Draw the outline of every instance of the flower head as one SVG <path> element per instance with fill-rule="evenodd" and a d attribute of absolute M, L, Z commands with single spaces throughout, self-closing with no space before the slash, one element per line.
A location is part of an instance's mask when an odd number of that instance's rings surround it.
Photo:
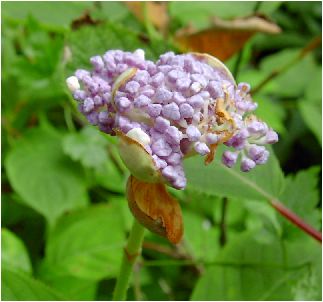
<path fill-rule="evenodd" d="M 195 154 L 206 156 L 206 163 L 212 162 L 216 146 L 222 143 L 236 150 L 223 153 L 222 162 L 229 167 L 233 166 L 241 154 L 241 171 L 248 171 L 260 164 L 264 164 L 270 155 L 263 145 L 278 142 L 278 135 L 264 123 L 249 113 L 256 109 L 257 104 L 253 102 L 249 93 L 250 87 L 247 83 L 236 84 L 231 74 L 223 63 L 208 55 L 194 54 L 175 55 L 172 51 L 162 55 L 156 63 L 145 59 L 143 50 L 139 49 L 132 53 L 115 50 L 108 51 L 102 56 L 95 56 L 90 59 L 93 66 L 91 71 L 77 70 L 74 76 L 67 79 L 68 86 L 79 103 L 79 109 L 87 118 L 90 123 L 98 126 L 100 130 L 112 135 L 119 135 L 122 139 L 126 137 L 137 142 L 143 149 L 140 153 L 150 157 L 159 177 L 152 178 L 151 182 L 163 181 L 175 188 L 182 189 L 187 185 L 182 163 L 185 157 Z M 148 179 L 142 173 L 129 169 L 133 174 L 141 179 Z M 130 162 L 122 156 L 128 167 Z M 130 156 L 129 161 L 136 159 Z"/>

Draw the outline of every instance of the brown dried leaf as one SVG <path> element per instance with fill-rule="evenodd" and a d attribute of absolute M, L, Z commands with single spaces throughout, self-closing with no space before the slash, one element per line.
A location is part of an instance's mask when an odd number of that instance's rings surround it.
<path fill-rule="evenodd" d="M 198 32 L 192 32 L 192 27 L 186 30 L 182 30 L 176 35 L 175 42 L 183 52 L 192 51 L 203 52 L 208 53 L 222 60 L 227 60 L 241 49 L 248 40 L 256 33 L 276 34 L 281 32 L 279 26 L 259 16 L 250 16 L 252 17 L 240 18 L 232 20 L 225 20 L 215 17 L 212 23 L 212 27 Z"/>
<path fill-rule="evenodd" d="M 157 28 L 163 32 L 164 32 L 168 25 L 169 21 L 169 17 L 167 9 L 167 2 L 153 1 L 146 1 L 145 3 L 141 1 L 133 1 L 129 2 L 125 2 L 125 3 L 128 8 L 139 20 L 143 22 L 145 18 L 144 9 L 144 5 L 146 5 L 147 13 L 150 22 Z"/>
<path fill-rule="evenodd" d="M 177 244 L 181 239 L 183 235 L 183 226 L 181 209 L 177 201 L 169 195 L 164 184 L 159 183 L 157 184 L 147 183 L 140 181 L 133 176 L 130 176 L 127 185 L 127 196 L 129 207 L 136 219 L 149 230 L 159 235 L 167 238 L 172 243 Z"/>

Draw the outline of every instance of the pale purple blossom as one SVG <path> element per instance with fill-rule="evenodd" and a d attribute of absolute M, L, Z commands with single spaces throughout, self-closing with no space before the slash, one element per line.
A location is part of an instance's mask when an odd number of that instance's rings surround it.
<path fill-rule="evenodd" d="M 137 50 L 133 53 L 116 50 L 110 50 L 102 56 L 95 56 L 89 59 L 94 69 L 90 71 L 78 69 L 73 76 L 67 79 L 67 84 L 79 106 L 79 110 L 86 116 L 89 122 L 108 134 L 115 135 L 115 128 L 127 135 L 134 132 L 137 128 L 149 138 L 144 145 L 145 150 L 150 154 L 156 167 L 167 183 L 178 189 L 182 189 L 187 185 L 182 161 L 187 154 L 197 153 L 204 156 L 209 154 L 214 146 L 222 143 L 229 148 L 222 155 L 222 163 L 231 169 L 240 159 L 240 169 L 246 172 L 267 161 L 269 153 L 263 145 L 277 143 L 278 134 L 266 124 L 250 113 L 257 108 L 250 95 L 250 85 L 246 83 L 235 84 L 233 79 L 223 67 L 212 65 L 205 57 L 192 54 L 176 55 L 172 52 L 164 53 L 156 63 L 145 59 L 143 50 Z M 126 80 L 116 87 L 117 79 L 129 71 L 135 71 Z"/>

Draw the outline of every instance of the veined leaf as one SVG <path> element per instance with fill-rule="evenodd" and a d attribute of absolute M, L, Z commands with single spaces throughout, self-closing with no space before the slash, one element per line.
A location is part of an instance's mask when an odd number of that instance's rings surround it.
<path fill-rule="evenodd" d="M 282 192 L 284 184 L 284 178 L 278 162 L 272 151 L 268 161 L 265 165 L 256 167 L 255 169 L 247 173 L 241 172 L 238 165 L 233 168 L 228 168 L 221 163 L 221 148 L 217 149 L 216 159 L 210 165 L 206 166 L 202 163 L 202 159 L 198 157 L 193 157 L 185 160 L 184 164 L 189 188 L 209 194 L 232 198 L 249 199 L 257 200 L 262 199 L 270 199 L 278 197 L 281 192 Z"/>
<path fill-rule="evenodd" d="M 40 129 L 34 129 L 28 133 L 25 137 L 17 142 L 13 149 L 11 149 L 5 161 L 6 168 L 10 182 L 14 189 L 22 198 L 26 204 L 45 216 L 48 222 L 53 223 L 62 213 L 71 209 L 85 206 L 87 203 L 86 184 L 82 172 L 77 165 L 64 155 L 61 145 L 62 144 L 61 137 L 50 132 Z"/>
<path fill-rule="evenodd" d="M 303 238 L 297 242 L 277 241 L 269 245 L 257 242 L 248 232 L 237 237 L 222 250 L 215 259 L 214 265 L 210 265 L 205 274 L 201 277 L 196 286 L 191 297 L 192 301 L 201 300 L 294 300 L 294 288 L 298 282 L 299 278 L 309 271 L 313 271 L 316 279 L 319 283 L 320 277 L 320 271 L 316 272 L 316 267 L 322 267 L 319 264 L 321 256 L 321 246 L 310 238 Z M 315 293 L 315 300 L 321 300 L 321 294 L 319 290 Z M 317 288 L 317 284 L 313 285 Z"/>
<path fill-rule="evenodd" d="M 54 229 L 49 235 L 48 243 L 46 247 L 45 269 L 55 268 L 56 271 L 76 277 L 92 280 L 98 280 L 107 277 L 114 277 L 118 272 L 121 259 L 124 242 L 124 228 L 121 214 L 118 207 L 106 205 L 101 205 L 74 212 L 61 218 Z"/>

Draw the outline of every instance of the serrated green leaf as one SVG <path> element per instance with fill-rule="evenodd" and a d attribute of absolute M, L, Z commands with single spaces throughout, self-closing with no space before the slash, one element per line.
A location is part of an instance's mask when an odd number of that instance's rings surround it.
<path fill-rule="evenodd" d="M 221 148 L 218 148 L 215 160 L 207 166 L 204 165 L 203 160 L 199 157 L 194 157 L 187 159 L 184 163 L 186 174 L 188 181 L 188 188 L 200 191 L 208 194 L 232 198 L 259 200 L 260 199 L 270 199 L 279 196 L 284 186 L 284 178 L 278 162 L 272 151 L 268 162 L 264 165 L 258 166 L 253 170 L 247 173 L 241 172 L 238 165 L 235 167 L 230 169 L 223 165 L 220 158 L 222 153 Z"/>
<path fill-rule="evenodd" d="M 320 212 L 317 208 L 320 199 L 317 184 L 318 186 L 319 168 L 317 167 L 312 167 L 311 169 L 305 170 L 299 172 L 295 175 L 288 176 L 286 179 L 286 186 L 280 197 L 280 199 L 284 201 L 284 204 L 308 223 L 316 228 L 320 228 L 321 223 Z M 300 231 L 296 229 L 287 222 L 284 223 L 285 232 L 287 236 L 297 235 Z"/>
<path fill-rule="evenodd" d="M 46 247 L 45 266 L 52 267 L 66 274 L 76 277 L 92 280 L 98 280 L 107 277 L 114 277 L 118 273 L 124 244 L 124 229 L 121 214 L 118 210 L 118 207 L 106 205 L 99 205 L 84 210 L 73 212 L 62 217 L 57 223 L 55 228 L 49 235 L 48 242 Z"/>
<path fill-rule="evenodd" d="M 28 253 L 26 248 L 22 240 L 13 233 L 6 229 L 1 229 L 1 262 L 2 266 L 10 270 L 24 272 L 29 274 L 32 272 L 32 268 Z"/>
<path fill-rule="evenodd" d="M 11 271 L 6 269 L 2 269 L 1 287 L 2 291 L 1 295 L 1 299 L 7 301 L 43 301 L 66 300 L 60 294 L 56 292 L 52 289 L 41 282 L 33 278 L 21 273 Z"/>
<path fill-rule="evenodd" d="M 62 141 L 60 136 L 37 128 L 31 131 L 23 138 L 17 142 L 13 149 L 11 149 L 5 161 L 5 165 L 9 180 L 13 188 L 22 198 L 25 204 L 31 207 L 46 217 L 47 221 L 51 224 L 63 213 L 74 208 L 84 207 L 87 203 L 87 198 L 85 182 L 82 172 L 68 157 L 64 155 L 61 145 Z"/>
<path fill-rule="evenodd" d="M 196 286 L 191 297 L 192 301 L 201 300 L 293 300 L 294 296 L 293 287 L 300 279 L 305 272 L 312 269 L 317 266 L 320 261 L 321 248 L 319 244 L 310 238 L 301 239 L 297 242 L 291 243 L 286 241 L 282 242 L 276 241 L 269 245 L 265 245 L 258 242 L 253 238 L 252 234 L 246 233 L 237 237 L 232 241 L 220 252 L 216 258 L 214 266 L 210 266 L 204 275 L 201 277 Z M 316 292 L 316 299 L 320 300 L 321 292 Z"/>

